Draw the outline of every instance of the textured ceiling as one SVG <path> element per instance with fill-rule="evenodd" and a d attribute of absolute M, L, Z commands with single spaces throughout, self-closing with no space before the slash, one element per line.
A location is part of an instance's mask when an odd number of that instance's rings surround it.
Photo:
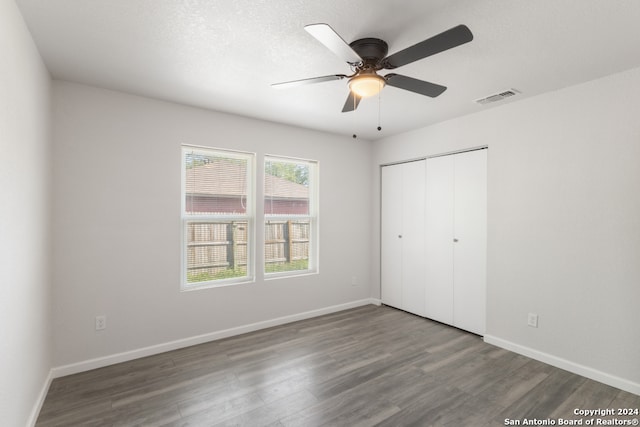
<path fill-rule="evenodd" d="M 640 0 L 566 0 L 396 0 L 392 1 L 362 0 L 233 0 L 15 0 L 53 77 L 245 116 L 370 139 L 391 135 L 640 66 Z M 387 86 L 378 97 L 364 99 L 356 112 L 341 113 L 348 92 L 346 79 L 276 91 L 269 84 L 331 74 L 350 74 L 350 68 L 303 29 L 309 23 L 328 23 L 348 42 L 367 36 L 386 40 L 391 54 L 459 24 L 466 24 L 474 34 L 474 41 L 393 71 L 449 87 L 439 98 L 430 98 Z M 517 97 L 483 107 L 472 101 L 511 88 L 523 92 Z"/>

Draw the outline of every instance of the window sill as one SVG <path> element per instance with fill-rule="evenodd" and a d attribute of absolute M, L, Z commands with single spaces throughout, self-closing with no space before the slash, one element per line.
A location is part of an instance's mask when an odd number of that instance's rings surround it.
<path fill-rule="evenodd" d="M 317 270 L 303 270 L 305 271 L 295 272 L 269 273 L 264 275 L 264 281 L 270 281 L 278 279 L 282 279 L 298 277 L 311 276 L 319 274 Z"/>
<path fill-rule="evenodd" d="M 202 290 L 207 289 L 227 287 L 246 284 L 252 284 L 256 283 L 255 278 L 249 278 L 245 280 L 231 281 L 226 281 L 218 283 L 214 282 L 203 282 L 202 284 L 186 285 L 181 285 L 180 292 L 186 292 Z"/>

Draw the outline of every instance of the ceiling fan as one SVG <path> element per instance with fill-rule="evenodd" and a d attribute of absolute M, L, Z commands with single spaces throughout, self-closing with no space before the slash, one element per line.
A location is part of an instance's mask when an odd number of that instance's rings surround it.
<path fill-rule="evenodd" d="M 362 97 L 372 96 L 380 92 L 385 85 L 392 86 L 430 97 L 436 97 L 445 91 L 446 87 L 433 83 L 394 73 L 390 73 L 384 76 L 379 75 L 378 71 L 385 69 L 391 70 L 466 43 L 473 40 L 473 35 L 466 25 L 459 25 L 398 52 L 388 56 L 388 44 L 383 40 L 376 38 L 367 38 L 359 39 L 348 44 L 327 24 L 320 23 L 304 26 L 305 30 L 323 44 L 331 51 L 350 65 L 353 71 L 352 75 L 337 74 L 272 84 L 272 87 L 281 88 L 337 80 L 348 79 L 350 92 L 341 112 L 355 111 Z"/>

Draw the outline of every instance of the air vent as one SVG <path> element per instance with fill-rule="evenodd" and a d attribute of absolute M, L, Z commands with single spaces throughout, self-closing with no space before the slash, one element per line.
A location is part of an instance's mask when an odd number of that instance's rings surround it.
<path fill-rule="evenodd" d="M 478 99 L 474 101 L 477 103 L 483 105 L 500 101 L 505 99 L 516 95 L 522 93 L 515 89 L 509 89 L 496 94 L 491 95 L 484 98 Z"/>

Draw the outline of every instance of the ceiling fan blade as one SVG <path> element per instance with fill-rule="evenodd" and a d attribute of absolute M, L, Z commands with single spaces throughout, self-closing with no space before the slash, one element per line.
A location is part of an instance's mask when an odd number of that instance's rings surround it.
<path fill-rule="evenodd" d="M 361 99 L 361 97 L 357 95 L 350 91 L 347 99 L 342 110 L 343 113 L 346 112 L 354 111 L 358 106 Z"/>
<path fill-rule="evenodd" d="M 437 35 L 416 44 L 389 56 L 382 60 L 383 68 L 389 69 L 393 69 L 413 62 L 449 49 L 463 44 L 473 40 L 473 35 L 466 25 L 459 25 Z"/>
<path fill-rule="evenodd" d="M 431 97 L 436 97 L 443 93 L 447 88 L 443 86 L 417 79 L 392 73 L 385 76 L 386 82 L 387 85 L 395 87 Z"/>
<path fill-rule="evenodd" d="M 304 29 L 321 43 L 340 58 L 350 64 L 354 65 L 362 62 L 362 58 L 327 24 L 321 23 L 316 24 L 305 25 Z"/>
<path fill-rule="evenodd" d="M 345 78 L 348 76 L 340 74 L 332 75 L 310 78 L 291 81 L 272 84 L 271 86 L 278 89 L 285 88 L 294 87 L 298 86 L 318 83 L 336 80 L 340 80 Z"/>

